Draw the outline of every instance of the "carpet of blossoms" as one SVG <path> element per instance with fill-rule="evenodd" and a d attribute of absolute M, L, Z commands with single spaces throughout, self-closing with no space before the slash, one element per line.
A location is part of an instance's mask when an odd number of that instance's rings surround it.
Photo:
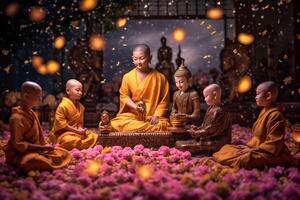
<path fill-rule="evenodd" d="M 219 165 L 207 157 L 192 157 L 189 152 L 181 152 L 174 148 L 163 146 L 158 149 L 151 149 L 138 145 L 133 148 L 116 146 L 112 147 L 104 147 L 98 145 L 93 148 L 80 151 L 74 148 L 71 152 L 73 159 L 72 164 L 66 168 L 49 172 L 43 172 L 33 171 L 26 174 L 5 164 L 5 159 L 3 154 L 0 158 L 0 199 L 31 199 L 35 200 L 58 199 L 82 200 L 105 199 L 132 199 L 136 200 L 151 199 L 167 199 L 171 200 L 182 199 L 236 199 L 240 200 L 245 199 L 300 199 L 300 170 L 294 167 L 286 168 L 279 167 L 267 169 L 263 171 L 241 169 L 237 170 Z M 249 130 L 238 125 L 233 125 L 233 144 L 244 144 L 251 136 Z"/>

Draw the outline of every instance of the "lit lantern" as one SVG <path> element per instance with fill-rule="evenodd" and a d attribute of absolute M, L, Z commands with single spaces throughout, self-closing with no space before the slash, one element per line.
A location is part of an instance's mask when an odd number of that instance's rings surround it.
<path fill-rule="evenodd" d="M 46 75 L 48 72 L 46 65 L 43 64 L 41 65 L 36 69 L 38 73 L 40 73 L 42 75 Z"/>
<path fill-rule="evenodd" d="M 241 32 L 238 36 L 238 40 L 241 44 L 248 45 L 252 44 L 254 40 L 254 36 L 250 34 L 242 33 Z"/>
<path fill-rule="evenodd" d="M 86 168 L 84 170 L 85 173 L 89 175 L 93 175 L 92 176 L 96 175 L 100 172 L 101 168 L 101 164 L 100 162 L 95 160 L 92 160 L 88 162 Z"/>
<path fill-rule="evenodd" d="M 53 46 L 58 49 L 60 49 L 64 47 L 66 41 L 64 37 L 65 36 L 58 36 L 60 37 L 56 37 L 54 41 Z"/>
<path fill-rule="evenodd" d="M 215 20 L 220 19 L 222 18 L 224 13 L 223 11 L 224 10 L 218 7 L 215 8 L 212 8 L 208 10 L 206 14 L 207 18 Z"/>
<path fill-rule="evenodd" d="M 120 28 L 125 26 L 127 22 L 126 18 L 119 18 L 116 23 L 117 27 L 119 27 Z"/>
<path fill-rule="evenodd" d="M 152 177 L 153 173 L 153 168 L 151 166 L 147 165 L 143 165 L 143 166 L 138 167 L 136 171 L 138 176 L 142 179 L 145 180 L 146 180 Z"/>
<path fill-rule="evenodd" d="M 44 20 L 46 16 L 46 10 L 42 7 L 31 7 L 29 13 L 30 11 L 29 16 L 30 20 L 34 22 L 40 22 Z"/>
<path fill-rule="evenodd" d="M 53 60 L 49 60 L 46 65 L 47 65 L 47 69 L 48 73 L 53 74 L 57 72 L 60 68 L 60 65 L 57 61 Z"/>
<path fill-rule="evenodd" d="M 251 78 L 247 75 L 243 77 L 242 77 L 239 82 L 238 87 L 238 92 L 240 93 L 244 93 L 250 90 L 251 86 L 252 86 L 252 82 Z"/>
<path fill-rule="evenodd" d="M 81 0 L 80 3 L 80 9 L 83 11 L 88 11 L 92 10 L 97 6 L 98 0 Z"/>
<path fill-rule="evenodd" d="M 180 28 L 176 28 L 178 29 L 175 29 L 172 35 L 173 35 L 173 39 L 177 42 L 182 42 L 185 38 L 186 33 L 184 29 Z"/>
<path fill-rule="evenodd" d="M 19 10 L 20 7 L 18 3 L 12 3 L 8 5 L 7 5 L 5 9 L 5 14 L 10 17 L 14 16 L 15 15 L 16 15 Z"/>
<path fill-rule="evenodd" d="M 36 68 L 40 67 L 43 63 L 43 58 L 41 56 L 35 55 L 32 57 L 32 66 Z"/>
<path fill-rule="evenodd" d="M 93 50 L 98 51 L 102 51 L 100 50 L 104 49 L 105 45 L 105 39 L 104 41 L 103 37 L 96 35 L 92 35 L 90 38 L 89 43 L 89 47 Z"/>

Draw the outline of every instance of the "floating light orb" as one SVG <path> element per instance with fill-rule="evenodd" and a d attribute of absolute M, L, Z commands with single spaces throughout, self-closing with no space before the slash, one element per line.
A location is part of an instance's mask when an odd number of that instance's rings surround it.
<path fill-rule="evenodd" d="M 186 33 L 184 29 L 180 28 L 176 28 L 178 29 L 175 29 L 172 35 L 174 40 L 177 42 L 182 42 L 185 38 Z"/>
<path fill-rule="evenodd" d="M 252 44 L 254 40 L 255 39 L 253 35 L 244 33 L 240 33 L 238 36 L 238 40 L 241 44 L 248 45 Z"/>
<path fill-rule="evenodd" d="M 220 7 L 216 7 L 214 8 L 210 8 L 207 12 L 206 14 L 207 18 L 215 20 L 220 19 L 222 18 L 224 13 L 223 9 L 219 8 Z"/>
<path fill-rule="evenodd" d="M 53 45 L 55 48 L 60 49 L 64 47 L 66 41 L 64 36 L 58 36 L 60 37 L 56 37 L 54 41 Z"/>
<path fill-rule="evenodd" d="M 117 27 L 119 27 L 120 28 L 125 26 L 127 22 L 127 19 L 125 18 L 119 18 L 116 23 Z"/>
<path fill-rule="evenodd" d="M 7 5 L 5 9 L 5 14 L 10 17 L 15 16 L 19 10 L 20 6 L 18 3 L 12 3 L 8 5 Z"/>
<path fill-rule="evenodd" d="M 102 51 L 100 50 L 104 49 L 105 45 L 105 41 L 103 37 L 96 35 L 92 35 L 90 38 L 89 43 L 89 47 L 93 50 L 98 51 Z"/>
<path fill-rule="evenodd" d="M 141 179 L 146 180 L 152 177 L 153 173 L 153 168 L 151 166 L 147 165 L 143 165 L 143 166 L 138 167 L 136 173 L 137 171 L 137 174 Z"/>
<path fill-rule="evenodd" d="M 46 10 L 42 7 L 31 7 L 29 11 L 29 19 L 34 22 L 38 22 L 36 23 L 40 22 L 44 20 L 46 16 Z"/>
<path fill-rule="evenodd" d="M 89 175 L 93 175 L 92 176 L 96 175 L 100 172 L 101 168 L 101 164 L 100 162 L 95 160 L 92 160 L 88 162 L 86 168 L 84 170 L 85 173 Z"/>
<path fill-rule="evenodd" d="M 36 69 L 38 73 L 40 73 L 42 75 L 46 75 L 48 73 L 47 66 L 43 64 L 41 65 Z"/>
<path fill-rule="evenodd" d="M 252 81 L 250 77 L 247 75 L 243 77 L 242 77 L 240 81 L 239 80 L 238 91 L 240 93 L 244 93 L 250 90 L 252 85 Z"/>
<path fill-rule="evenodd" d="M 43 58 L 41 56 L 35 55 L 32 57 L 32 66 L 36 68 L 40 67 L 43 63 Z"/>
<path fill-rule="evenodd" d="M 84 11 L 88 11 L 92 10 L 97 6 L 98 0 L 81 0 L 80 3 L 80 10 Z"/>
<path fill-rule="evenodd" d="M 48 73 L 53 74 L 57 72 L 60 68 L 60 64 L 56 61 L 54 60 L 49 60 L 46 65 L 47 67 L 47 69 Z"/>

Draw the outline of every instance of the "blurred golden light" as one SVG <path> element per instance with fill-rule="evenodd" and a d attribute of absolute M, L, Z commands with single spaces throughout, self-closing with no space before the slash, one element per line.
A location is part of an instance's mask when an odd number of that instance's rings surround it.
<path fill-rule="evenodd" d="M 43 64 L 43 58 L 41 56 L 35 55 L 32 57 L 32 66 L 36 68 L 41 67 L 39 66 Z"/>
<path fill-rule="evenodd" d="M 29 16 L 30 20 L 34 22 L 40 22 L 44 20 L 46 16 L 46 10 L 42 7 L 31 7 L 29 13 L 30 11 Z"/>
<path fill-rule="evenodd" d="M 99 161 L 93 160 L 89 160 L 91 161 L 88 161 L 86 168 L 84 170 L 85 173 L 89 175 L 96 175 L 100 172 L 101 168 L 101 163 Z"/>
<path fill-rule="evenodd" d="M 92 35 L 90 38 L 89 43 L 89 47 L 93 50 L 98 51 L 102 51 L 100 50 L 104 49 L 105 45 L 105 41 L 103 37 L 96 35 Z"/>
<path fill-rule="evenodd" d="M 80 3 L 80 10 L 84 11 L 88 11 L 92 10 L 97 6 L 98 0 L 81 0 Z"/>
<path fill-rule="evenodd" d="M 240 33 L 238 36 L 238 40 L 241 44 L 248 45 L 252 44 L 254 40 L 255 39 L 253 35 L 244 33 Z"/>
<path fill-rule="evenodd" d="M 15 15 L 16 15 L 19 10 L 20 6 L 19 4 L 15 2 L 16 3 L 12 3 L 6 6 L 5 10 L 5 14 L 10 17 L 14 16 Z"/>
<path fill-rule="evenodd" d="M 54 60 L 49 60 L 46 65 L 47 67 L 47 69 L 48 73 L 53 74 L 57 72 L 60 68 L 60 64 L 56 61 Z"/>
<path fill-rule="evenodd" d="M 184 29 L 180 28 L 176 28 L 178 29 L 175 29 L 172 35 L 174 40 L 177 42 L 180 42 L 184 40 L 185 38 L 186 33 Z"/>
<path fill-rule="evenodd" d="M 117 27 L 119 27 L 120 28 L 125 26 L 127 22 L 127 19 L 125 18 L 119 18 L 116 23 Z"/>
<path fill-rule="evenodd" d="M 56 37 L 54 41 L 53 46 L 58 49 L 60 49 L 64 47 L 66 41 L 64 37 L 65 36 L 58 36 L 60 37 Z"/>
<path fill-rule="evenodd" d="M 239 82 L 238 88 L 238 92 L 240 93 L 244 93 L 250 90 L 251 86 L 252 86 L 252 82 L 251 78 L 247 75 L 243 77 L 242 77 Z"/>
<path fill-rule="evenodd" d="M 39 71 L 37 72 L 43 75 L 46 75 L 48 72 L 46 65 L 43 64 L 41 65 L 35 70 Z"/>
<path fill-rule="evenodd" d="M 153 168 L 149 165 L 143 165 L 139 167 L 138 167 L 136 171 L 138 176 L 139 176 L 141 179 L 146 180 L 152 177 L 152 176 L 154 172 L 153 173 Z"/>
<path fill-rule="evenodd" d="M 220 19 L 222 18 L 224 13 L 223 11 L 224 10 L 218 7 L 214 8 L 211 8 L 207 11 L 206 16 L 207 14 L 207 18 L 215 20 Z"/>

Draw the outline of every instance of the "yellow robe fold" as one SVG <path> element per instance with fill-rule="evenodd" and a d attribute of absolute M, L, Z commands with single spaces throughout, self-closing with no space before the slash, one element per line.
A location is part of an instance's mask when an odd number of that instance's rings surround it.
<path fill-rule="evenodd" d="M 267 110 L 263 108 L 257 120 L 254 124 L 252 130 L 253 136 L 246 146 L 226 145 L 222 147 L 219 151 L 213 154 L 213 158 L 221 164 L 228 165 L 232 167 L 241 168 L 257 168 L 262 169 L 267 166 L 268 167 L 290 165 L 292 158 L 289 151 L 287 147 L 284 143 L 285 127 L 285 120 L 281 112 L 276 108 L 274 107 Z"/>
<path fill-rule="evenodd" d="M 67 125 L 71 126 L 75 128 L 82 127 L 84 122 L 84 106 L 80 103 L 78 101 L 76 107 L 71 100 L 67 98 L 63 98 L 61 103 L 59 105 L 56 110 L 54 122 L 52 130 L 49 136 L 51 142 L 55 144 L 59 144 L 63 148 L 70 150 L 74 148 L 81 149 L 86 149 L 92 147 L 96 144 L 98 137 L 96 133 L 89 131 L 86 132 L 86 135 L 80 135 L 80 134 L 65 130 Z"/>
<path fill-rule="evenodd" d="M 120 108 L 119 112 L 115 118 L 111 120 L 112 131 L 127 132 L 154 131 L 159 131 L 166 130 L 167 126 L 169 125 L 166 116 L 168 112 L 169 96 L 169 85 L 168 81 L 163 74 L 153 69 L 151 71 L 144 80 L 141 80 L 138 75 L 136 69 L 134 69 L 124 75 L 121 87 L 119 91 L 120 93 Z M 146 118 L 152 116 L 159 116 L 159 123 L 155 125 L 152 125 L 148 122 L 140 120 L 138 115 L 134 111 L 126 105 L 130 99 L 134 102 L 138 102 L 142 96 L 146 106 Z"/>
<path fill-rule="evenodd" d="M 40 123 L 36 115 L 32 110 L 29 112 L 24 111 L 21 107 L 14 107 L 12 115 L 10 119 L 10 131 L 11 137 L 4 149 L 6 158 L 6 162 L 10 164 L 19 166 L 26 171 L 35 170 L 51 170 L 58 169 L 64 167 L 68 165 L 72 158 L 69 152 L 61 148 L 57 148 L 52 152 L 33 150 L 28 150 L 28 144 L 46 145 L 46 143 L 42 134 L 42 131 Z"/>

